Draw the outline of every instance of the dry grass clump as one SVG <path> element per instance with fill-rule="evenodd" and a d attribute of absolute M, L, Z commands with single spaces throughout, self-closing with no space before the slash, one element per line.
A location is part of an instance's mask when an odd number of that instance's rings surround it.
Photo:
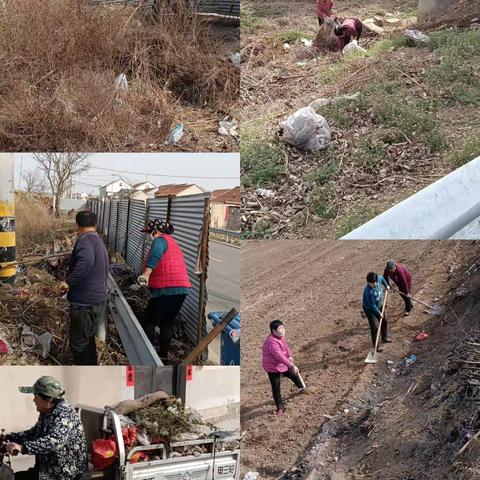
<path fill-rule="evenodd" d="M 5 151 L 17 150 L 58 151 L 73 150 L 92 151 L 146 149 L 164 142 L 173 125 L 176 112 L 181 105 L 193 105 L 226 112 L 236 99 L 239 82 L 238 70 L 226 59 L 219 58 L 215 52 L 215 43 L 206 24 L 185 8 L 176 7 L 175 11 L 163 12 L 154 19 L 145 16 L 142 8 L 130 6 L 93 6 L 85 0 L 9 0 L 0 9 L 0 61 L 2 65 L 0 80 L 0 148 Z M 115 78 L 123 73 L 128 77 L 129 89 L 121 90 L 115 88 Z"/>
<path fill-rule="evenodd" d="M 54 235 L 54 230 L 61 221 L 52 216 L 47 205 L 40 199 L 33 195 L 24 194 L 20 195 L 16 195 L 16 203 L 15 207 L 16 213 L 16 242 L 19 253 L 28 253 L 32 246 L 38 244 L 42 244 L 48 241 L 48 235 Z"/>

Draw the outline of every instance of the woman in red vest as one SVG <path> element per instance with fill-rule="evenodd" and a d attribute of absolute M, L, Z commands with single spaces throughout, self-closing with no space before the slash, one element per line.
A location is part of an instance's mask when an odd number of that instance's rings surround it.
<path fill-rule="evenodd" d="M 155 327 L 159 327 L 160 331 L 158 351 L 160 357 L 166 358 L 171 342 L 173 328 L 175 321 L 184 301 L 188 294 L 191 287 L 183 254 L 178 244 L 172 236 L 174 229 L 172 225 L 157 219 L 148 222 L 147 227 L 141 231 L 148 233 L 153 241 L 149 252 L 145 261 L 143 274 L 138 277 L 138 283 L 149 288 L 151 295 L 147 308 L 145 321 L 143 325 L 147 335 L 153 343 Z"/>

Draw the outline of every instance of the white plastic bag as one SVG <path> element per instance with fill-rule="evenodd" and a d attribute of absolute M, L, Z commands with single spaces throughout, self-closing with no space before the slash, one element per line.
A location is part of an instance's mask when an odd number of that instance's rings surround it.
<path fill-rule="evenodd" d="M 128 81 L 126 75 L 123 73 L 116 77 L 115 82 L 115 89 L 120 90 L 128 90 Z"/>
<path fill-rule="evenodd" d="M 280 127 L 282 131 L 281 140 L 303 150 L 316 151 L 327 148 L 331 141 L 331 129 L 326 119 L 322 116 L 316 113 L 314 109 L 310 107 L 305 107 L 300 109 L 292 115 L 285 121 L 280 123 Z"/>
<path fill-rule="evenodd" d="M 174 145 L 178 143 L 182 137 L 184 132 L 184 126 L 181 124 L 177 124 L 172 130 L 170 134 L 168 139 L 167 144 L 172 145 Z"/>
<path fill-rule="evenodd" d="M 425 44 L 429 42 L 431 38 L 427 35 L 417 30 L 406 30 L 405 34 L 407 38 L 413 41 L 414 43 L 419 44 Z"/>
<path fill-rule="evenodd" d="M 357 40 L 353 40 L 345 46 L 342 51 L 343 56 L 344 55 L 355 52 L 360 51 L 360 52 L 364 52 L 368 51 L 359 46 Z"/>

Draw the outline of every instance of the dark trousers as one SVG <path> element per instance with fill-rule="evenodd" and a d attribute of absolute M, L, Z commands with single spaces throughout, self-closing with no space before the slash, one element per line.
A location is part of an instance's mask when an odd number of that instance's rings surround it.
<path fill-rule="evenodd" d="M 107 301 L 101 304 L 85 307 L 81 307 L 73 305 L 70 306 L 70 328 L 69 333 L 70 347 L 74 360 L 74 365 L 98 365 L 95 338 L 99 322 L 106 317 L 107 311 Z"/>
<path fill-rule="evenodd" d="M 31 468 L 26 471 L 16 472 L 14 475 L 15 480 L 38 480 L 39 476 L 39 471 L 35 468 Z"/>
<path fill-rule="evenodd" d="M 281 377 L 283 376 L 289 378 L 299 389 L 303 387 L 302 383 L 298 375 L 294 374 L 289 371 L 280 373 L 278 372 L 267 372 L 271 384 L 273 397 L 276 405 L 277 409 L 283 409 L 283 403 L 281 395 Z"/>
<path fill-rule="evenodd" d="M 375 345 L 378 328 L 378 324 L 381 316 L 377 312 L 370 310 L 364 310 L 368 320 L 370 328 L 372 343 L 374 347 Z M 387 322 L 386 312 L 384 312 L 384 316 L 382 321 L 381 332 L 381 341 L 385 341 L 387 338 L 388 320 Z"/>
<path fill-rule="evenodd" d="M 402 295 L 401 295 L 404 301 L 405 305 L 405 310 L 406 312 L 410 312 L 413 308 L 413 305 L 411 299 L 409 298 L 402 292 Z"/>
<path fill-rule="evenodd" d="M 153 343 L 155 327 L 158 326 L 160 331 L 158 346 L 158 354 L 163 357 L 167 355 L 170 345 L 173 333 L 173 328 L 177 317 L 187 295 L 184 294 L 180 295 L 162 295 L 158 297 L 151 298 L 147 306 L 146 317 L 145 323 L 142 325 L 148 337 Z"/>

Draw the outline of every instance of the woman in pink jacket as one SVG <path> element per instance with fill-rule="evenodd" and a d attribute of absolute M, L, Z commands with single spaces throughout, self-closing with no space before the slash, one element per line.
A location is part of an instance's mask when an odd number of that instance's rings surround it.
<path fill-rule="evenodd" d="M 273 397 L 277 408 L 276 415 L 283 415 L 284 407 L 281 395 L 281 376 L 287 377 L 298 387 L 301 392 L 306 391 L 299 376 L 299 371 L 293 362 L 292 354 L 285 339 L 285 325 L 279 320 L 275 320 L 270 323 L 270 330 L 271 334 L 265 340 L 262 347 L 263 355 L 263 368 L 268 374 L 272 389 Z"/>
<path fill-rule="evenodd" d="M 335 12 L 334 10 L 335 6 L 334 2 L 331 0 L 317 0 L 316 4 L 317 10 L 317 15 L 318 21 L 320 28 L 325 22 L 326 18 L 330 18 Z"/>

